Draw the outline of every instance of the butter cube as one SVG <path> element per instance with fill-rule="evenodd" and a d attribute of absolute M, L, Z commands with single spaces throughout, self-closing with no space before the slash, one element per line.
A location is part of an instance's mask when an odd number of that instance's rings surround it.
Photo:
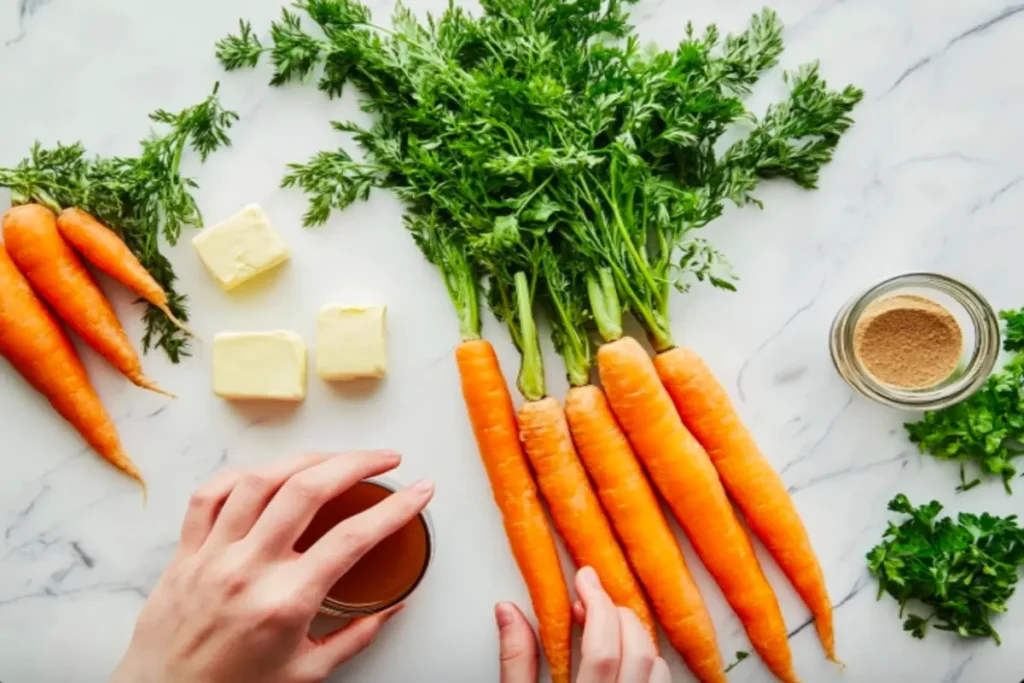
<path fill-rule="evenodd" d="M 386 374 L 386 358 L 385 329 L 386 306 L 365 307 L 348 307 L 329 305 L 320 310 L 317 321 L 317 348 L 316 365 L 317 375 L 326 380 L 346 380 L 360 378 L 380 378 Z"/>
<path fill-rule="evenodd" d="M 251 204 L 226 220 L 199 233 L 192 241 L 202 262 L 225 290 L 230 290 L 289 259 L 290 251 L 259 204 Z"/>
<path fill-rule="evenodd" d="M 216 335 L 213 344 L 213 390 L 216 395 L 228 399 L 266 399 L 300 401 L 306 396 L 307 354 L 304 342 L 296 333 L 287 331 L 266 332 L 224 332 Z"/>

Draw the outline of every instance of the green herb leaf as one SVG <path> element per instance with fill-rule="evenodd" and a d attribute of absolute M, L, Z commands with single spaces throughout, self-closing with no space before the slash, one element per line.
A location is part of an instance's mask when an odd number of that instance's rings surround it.
<path fill-rule="evenodd" d="M 975 461 L 983 473 L 1001 477 L 1008 493 L 1012 492 L 1010 483 L 1018 471 L 1013 462 L 1024 450 L 1024 353 L 1017 353 L 1002 369 L 994 373 L 977 392 L 965 401 L 942 410 L 926 412 L 919 422 L 905 424 L 910 440 L 919 445 L 920 450 L 942 460 L 961 461 L 961 483 L 957 490 L 966 491 L 979 484 L 978 479 L 967 483 L 963 463 Z M 1004 345 L 1008 350 L 1017 350 L 1024 323 L 1024 313 L 1004 311 L 1001 315 L 1005 324 Z"/>
<path fill-rule="evenodd" d="M 992 614 L 1004 612 L 1018 580 L 1018 568 L 1024 561 L 1024 531 L 1018 526 L 1016 516 L 1001 517 L 960 513 L 955 520 L 949 517 L 938 518 L 943 508 L 936 500 L 917 508 L 900 493 L 889 504 L 889 509 L 911 517 L 899 525 L 890 523 L 881 543 L 867 554 L 868 569 L 879 579 L 879 598 L 887 592 L 899 602 L 901 616 L 910 603 L 922 605 L 930 610 L 929 615 L 909 614 L 904 621 L 904 629 L 917 638 L 924 638 L 929 623 L 938 629 L 954 632 L 963 637 L 991 637 L 999 644 L 999 635 L 990 622 Z"/>
<path fill-rule="evenodd" d="M 216 56 L 226 70 L 230 71 L 245 68 L 251 68 L 256 66 L 264 50 L 258 38 L 253 34 L 250 23 L 244 20 L 239 20 L 239 34 L 227 36 L 216 44 Z"/>
<path fill-rule="evenodd" d="M 1003 336 L 1003 347 L 1006 351 L 1013 352 L 1017 352 L 1024 351 L 1024 309 L 1018 310 L 1005 310 L 1000 312 L 999 316 L 1003 322 L 1004 327 Z"/>
<path fill-rule="evenodd" d="M 355 0 L 303 0 L 271 26 L 272 85 L 311 80 L 318 71 L 317 88 L 334 98 L 351 84 L 363 95 L 363 109 L 375 118 L 371 128 L 335 123 L 362 147 L 364 162 L 343 151 L 323 152 L 304 164 L 293 165 L 283 184 L 302 188 L 309 195 L 308 225 L 324 223 L 330 213 L 380 187 L 393 189 L 406 206 L 407 223 L 427 257 L 441 267 L 457 308 L 465 308 L 464 263 L 485 280 L 487 302 L 523 353 L 532 354 L 532 304 L 535 297 L 551 317 L 555 345 L 566 360 L 572 382 L 585 381 L 592 361 L 587 328 L 596 325 L 604 338 L 621 333 L 623 310 L 639 319 L 659 351 L 672 345 L 667 303 L 673 288 L 685 289 L 697 281 L 732 290 L 735 279 L 723 255 L 691 233 L 721 215 L 726 200 L 747 203 L 763 177 L 788 177 L 810 188 L 850 123 L 849 112 L 862 95 L 855 87 L 831 92 L 812 64 L 793 75 L 790 96 L 757 121 L 740 99 L 779 58 L 783 48 L 781 23 L 770 9 L 753 16 L 744 32 L 723 38 L 713 25 L 699 35 L 690 26 L 680 44 L 668 50 L 642 47 L 627 14 L 635 0 L 482 0 L 482 13 L 471 15 L 451 2 L 446 10 L 422 21 L 399 5 L 388 30 L 373 25 L 366 5 Z M 250 64 L 255 50 L 244 29 L 235 46 L 235 63 Z M 749 132 L 723 153 L 721 137 L 741 123 Z M 303 12 L 323 31 L 314 36 L 303 29 L 298 13 Z M 446 249 L 434 249 L 427 240 L 445 239 Z M 450 248 L 460 255 L 451 261 L 438 255 Z M 516 285 L 517 273 L 526 278 L 528 286 Z"/>

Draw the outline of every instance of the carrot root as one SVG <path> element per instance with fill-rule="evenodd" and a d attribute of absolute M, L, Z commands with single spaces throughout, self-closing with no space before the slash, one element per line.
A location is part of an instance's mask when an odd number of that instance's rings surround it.
<path fill-rule="evenodd" d="M 762 454 L 750 432 L 742 422 L 727 393 L 700 356 L 690 349 L 677 348 L 658 355 L 654 362 L 659 375 L 684 423 L 706 450 L 731 498 L 741 509 L 751 529 L 767 548 L 812 613 L 821 643 L 829 659 L 838 663 L 835 651 L 832 607 L 822 570 L 805 527 L 781 478 Z"/>
<path fill-rule="evenodd" d="M 174 315 L 166 304 L 153 304 L 162 311 L 169 320 L 178 328 L 190 336 L 195 337 L 199 336 L 188 326 Z"/>
<path fill-rule="evenodd" d="M 671 644 L 679 652 L 694 675 L 703 683 L 727 683 L 714 625 L 700 592 L 687 566 L 685 559 L 652 488 L 614 416 L 603 391 L 594 385 L 570 388 L 567 395 L 565 411 L 577 449 L 631 563 Z"/>
<path fill-rule="evenodd" d="M 140 387 L 166 394 L 144 375 L 139 357 L 124 331 L 111 305 L 76 253 L 66 242 L 58 229 L 56 217 L 50 209 L 38 204 L 25 204 L 11 209 L 3 216 L 3 233 L 7 250 L 12 260 L 38 294 L 74 332 L 123 374 Z"/>
<path fill-rule="evenodd" d="M 597 574 L 615 605 L 632 609 L 657 644 L 657 633 L 648 603 L 593 489 L 575 448 L 562 406 L 554 399 L 550 397 L 525 403 L 518 412 L 520 436 L 556 528 L 566 543 L 577 567 L 590 566 Z"/>
<path fill-rule="evenodd" d="M 689 538 L 693 546 L 743 624 L 752 645 L 775 676 L 786 683 L 798 681 L 793 667 L 786 626 L 777 599 L 760 566 L 749 537 L 741 526 L 720 479 L 706 452 L 684 425 L 648 354 L 634 339 L 626 337 L 600 347 L 598 354 L 599 373 L 612 409 L 639 458 Z"/>
<path fill-rule="evenodd" d="M 539 629 L 540 639 L 549 664 L 553 683 L 569 683 L 571 658 L 571 603 L 558 552 L 520 442 L 512 400 L 492 346 L 484 340 L 465 341 L 457 347 L 456 356 L 464 398 L 481 457 L 489 479 L 493 495 L 500 511 L 511 549 L 530 594 Z"/>
<path fill-rule="evenodd" d="M 36 295 L 25 277 L 16 267 L 4 245 L 0 244 L 0 353 L 25 380 L 49 401 L 58 414 L 74 427 L 94 451 L 119 470 L 138 482 L 142 488 L 145 501 L 147 496 L 146 483 L 138 469 L 124 451 L 113 422 L 101 402 L 69 337 L 50 311 Z"/>
<path fill-rule="evenodd" d="M 129 379 L 135 384 L 140 387 L 161 395 L 174 399 L 178 398 L 176 394 L 160 387 L 152 380 L 145 376 L 136 376 Z"/>

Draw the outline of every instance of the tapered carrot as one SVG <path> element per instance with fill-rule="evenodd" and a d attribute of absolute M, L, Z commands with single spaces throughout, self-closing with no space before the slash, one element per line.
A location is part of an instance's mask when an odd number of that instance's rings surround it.
<path fill-rule="evenodd" d="M 3 236 L 10 257 L 35 290 L 70 328 L 136 385 L 169 396 L 174 395 L 161 389 L 143 373 L 140 361 L 109 302 L 75 253 L 62 239 L 56 227 L 56 218 L 51 210 L 39 204 L 26 204 L 9 209 L 3 216 Z"/>
<path fill-rule="evenodd" d="M 744 426 L 724 389 L 701 358 L 692 350 L 679 347 L 655 357 L 655 366 L 684 423 L 707 451 L 731 498 L 740 508 L 753 532 L 760 538 L 794 586 L 814 617 L 819 636 L 828 657 L 835 661 L 832 607 L 821 568 L 803 523 L 781 479 L 762 454 L 748 429 Z"/>
<path fill-rule="evenodd" d="M 599 371 L 610 405 L 636 453 L 690 540 L 693 546 L 743 624 L 753 647 L 776 677 L 785 682 L 798 681 L 793 669 L 786 628 L 777 599 L 763 573 L 748 536 L 741 526 L 708 455 L 683 424 L 646 351 L 633 338 L 625 337 L 601 347 L 598 352 Z"/>
<path fill-rule="evenodd" d="M 568 683 L 570 675 L 571 645 L 571 602 L 555 543 L 519 440 L 515 414 L 510 395 L 492 346 L 486 340 L 463 341 L 455 351 L 465 401 L 480 453 L 490 481 L 493 495 L 501 513 L 511 549 L 526 583 L 538 622 L 541 642 L 547 658 L 554 683 Z"/>
<path fill-rule="evenodd" d="M 589 566 L 596 571 L 604 588 L 616 605 L 633 610 L 657 644 L 657 635 L 652 615 L 646 599 L 592 487 L 574 446 L 564 412 L 557 400 L 549 397 L 526 402 L 518 412 L 520 436 L 556 528 L 565 541 L 577 567 Z"/>
<path fill-rule="evenodd" d="M 101 403 L 69 338 L 52 314 L 33 292 L 27 280 L 17 269 L 4 246 L 0 244 L 0 353 L 25 380 L 45 397 L 59 414 L 73 426 L 96 452 L 113 465 L 140 483 L 145 495 L 145 483 L 138 470 L 124 451 L 114 424 Z"/>
<path fill-rule="evenodd" d="M 572 387 L 567 394 L 565 411 L 578 452 L 596 487 L 598 495 L 633 566 L 651 601 L 654 611 L 668 638 L 697 678 L 704 683 L 726 683 L 723 660 L 718 648 L 714 624 L 651 486 L 611 411 L 604 393 L 595 385 Z"/>
<path fill-rule="evenodd" d="M 57 220 L 57 227 L 61 235 L 82 257 L 104 273 L 126 286 L 165 314 L 172 323 L 189 334 L 195 335 L 184 323 L 174 316 L 170 309 L 167 294 L 115 232 L 101 223 L 89 213 L 77 208 L 68 208 L 61 212 Z"/>

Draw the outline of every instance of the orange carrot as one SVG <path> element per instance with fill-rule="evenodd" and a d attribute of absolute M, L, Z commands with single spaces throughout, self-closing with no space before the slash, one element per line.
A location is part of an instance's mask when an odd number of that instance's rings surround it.
<path fill-rule="evenodd" d="M 599 372 L 610 404 L 631 444 L 697 552 L 743 624 L 754 648 L 777 678 L 788 683 L 798 680 L 793 669 L 786 628 L 777 599 L 763 573 L 749 538 L 741 526 L 708 455 L 683 424 L 648 355 L 635 339 L 625 337 L 601 347 L 598 353 Z"/>
<path fill-rule="evenodd" d="M 726 392 L 700 357 L 690 349 L 678 348 L 657 355 L 655 366 L 684 423 L 707 451 L 731 498 L 740 508 L 753 532 L 761 539 L 813 614 L 820 639 L 829 659 L 835 660 L 832 608 L 820 565 L 812 547 L 805 527 L 781 479 L 762 454 L 748 429 L 743 425 Z"/>
<path fill-rule="evenodd" d="M 98 454 L 141 484 L 145 496 L 145 483 L 138 470 L 123 450 L 114 424 L 101 403 L 69 338 L 52 314 L 33 292 L 27 280 L 17 269 L 4 247 L 0 244 L 0 353 L 24 379 L 47 399 L 58 413 L 72 425 Z"/>
<path fill-rule="evenodd" d="M 143 374 L 139 358 L 123 330 L 111 305 L 73 250 L 63 241 L 56 227 L 56 218 L 51 210 L 39 204 L 26 204 L 9 209 L 3 216 L 3 233 L 6 247 L 11 258 L 35 290 L 70 328 L 135 384 L 155 392 L 171 396 Z"/>
<path fill-rule="evenodd" d="M 540 400 L 526 402 L 518 412 L 520 436 L 556 528 L 566 543 L 577 567 L 590 566 L 597 573 L 603 586 L 615 604 L 632 610 L 648 630 L 653 640 L 657 644 L 657 635 L 650 609 L 639 584 L 617 540 L 576 452 L 563 409 L 556 399 L 548 397 Z"/>
<path fill-rule="evenodd" d="M 172 323 L 184 331 L 195 336 L 184 323 L 175 317 L 169 307 L 167 294 L 134 255 L 116 233 L 85 211 L 75 208 L 67 208 L 58 216 L 57 227 L 62 237 L 88 261 L 101 271 L 119 282 L 162 311 Z"/>
<path fill-rule="evenodd" d="M 723 660 L 718 648 L 714 624 L 651 486 L 611 411 L 604 393 L 595 385 L 572 387 L 567 394 L 565 411 L 578 452 L 595 484 L 598 495 L 633 566 L 651 601 L 654 611 L 668 638 L 697 678 L 704 683 L 726 683 Z"/>
<path fill-rule="evenodd" d="M 462 389 L 479 450 L 489 478 L 493 495 L 498 505 L 513 554 L 526 583 L 538 622 L 541 642 L 547 658 L 554 683 L 568 683 L 570 675 L 571 645 L 571 602 L 555 543 L 518 437 L 515 413 L 509 392 L 492 346 L 485 340 L 465 341 L 457 347 L 456 358 L 460 373 Z"/>

